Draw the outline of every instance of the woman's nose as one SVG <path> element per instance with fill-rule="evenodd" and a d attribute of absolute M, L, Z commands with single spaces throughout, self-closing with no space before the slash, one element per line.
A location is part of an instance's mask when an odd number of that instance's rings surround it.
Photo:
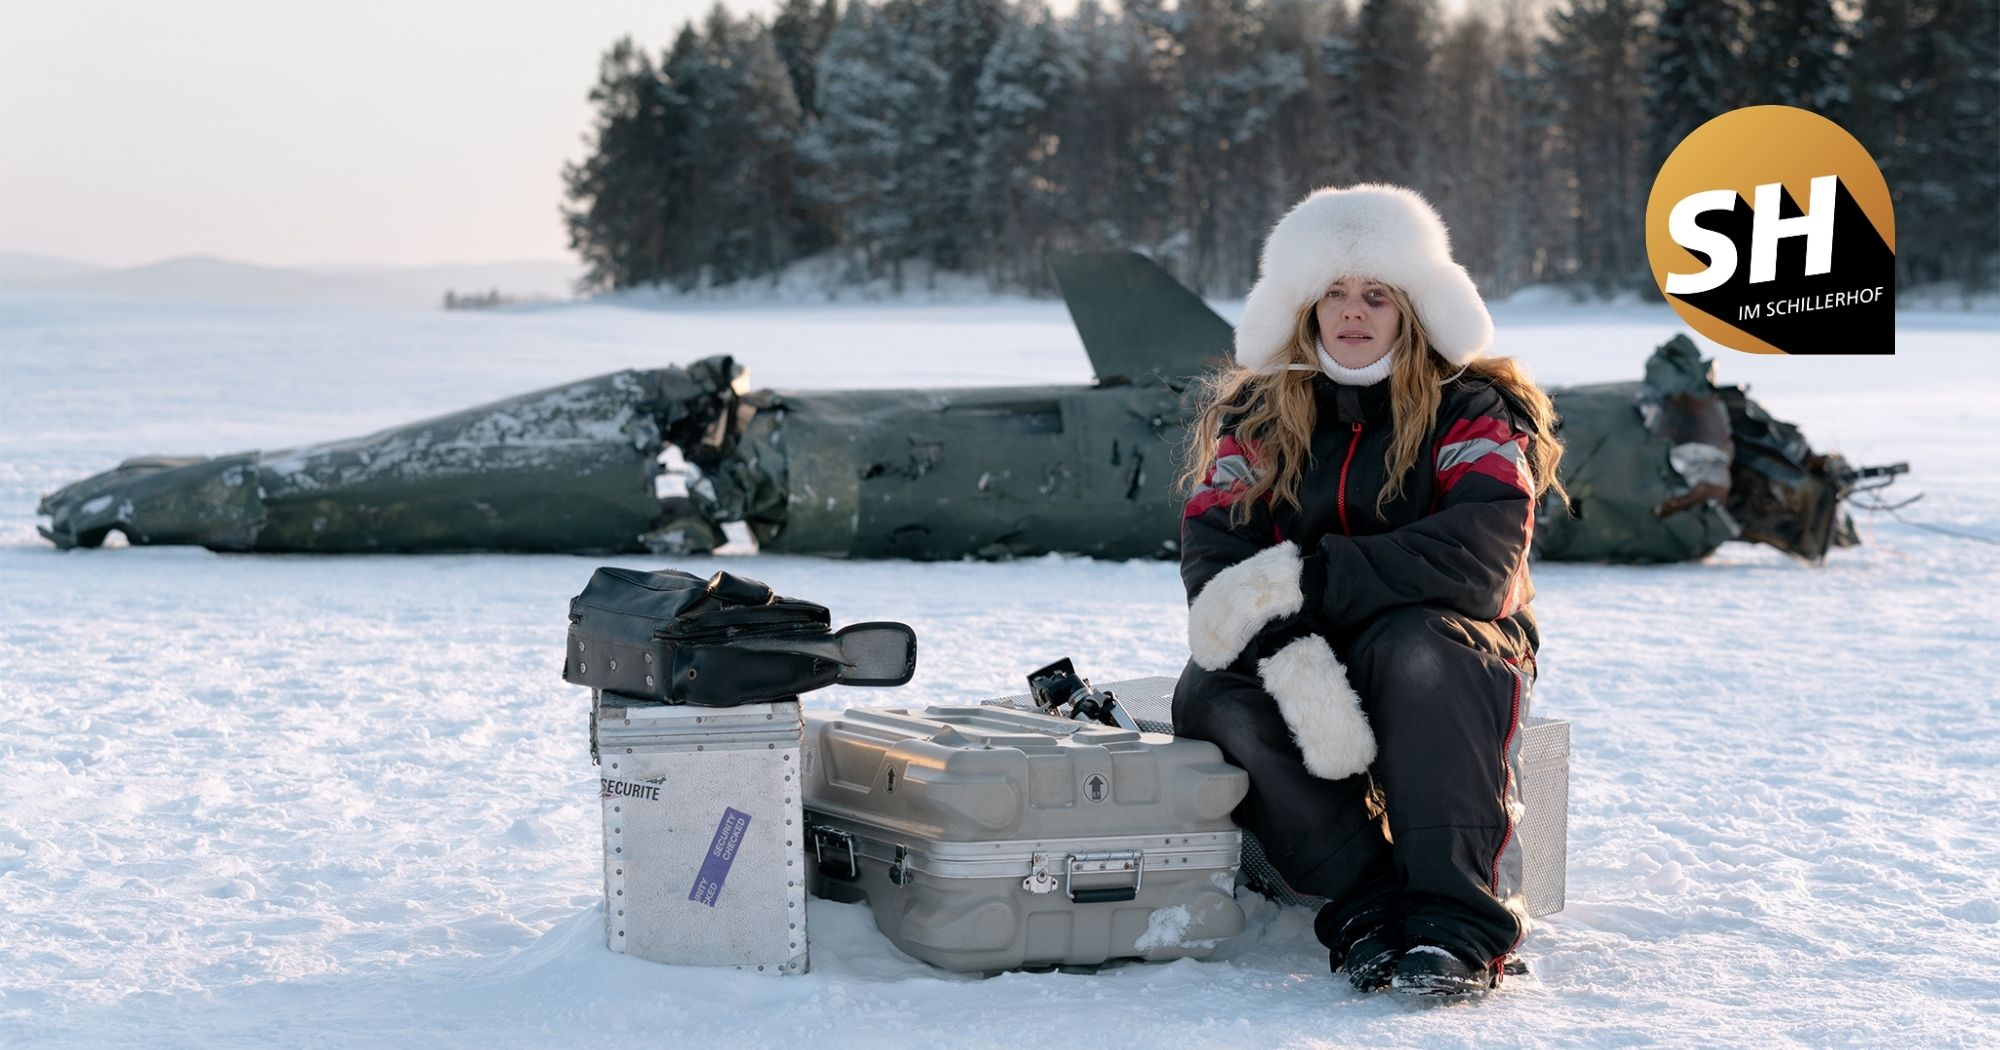
<path fill-rule="evenodd" d="M 1351 301 L 1343 305 L 1341 315 L 1343 320 L 1365 320 L 1367 316 L 1366 310 L 1359 301 Z"/>

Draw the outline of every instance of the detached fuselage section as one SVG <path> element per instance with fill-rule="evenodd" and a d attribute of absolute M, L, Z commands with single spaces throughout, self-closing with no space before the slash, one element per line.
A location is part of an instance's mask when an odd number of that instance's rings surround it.
<path fill-rule="evenodd" d="M 1175 553 L 1179 511 L 1169 483 L 1184 421 L 1181 392 L 1158 381 L 1140 385 L 782 393 L 766 394 L 738 441 L 748 445 L 752 471 L 708 471 L 690 487 L 698 506 L 719 480 L 749 474 L 784 497 L 781 505 L 752 506 L 746 499 L 743 513 L 762 549 L 780 552 L 931 559 L 1011 557 L 1061 551 L 1115 558 L 1168 556 Z M 720 500 L 709 513 L 727 515 L 735 508 Z"/>
<path fill-rule="evenodd" d="M 46 495 L 38 510 L 51 518 L 39 531 L 59 547 L 96 547 L 115 529 L 135 544 L 195 544 L 223 551 L 304 552 L 629 549 L 658 515 L 652 480 L 662 433 L 657 406 L 687 392 L 662 389 L 668 373 L 627 371 L 574 383 L 366 436 L 300 448 L 216 457 L 144 457 Z"/>

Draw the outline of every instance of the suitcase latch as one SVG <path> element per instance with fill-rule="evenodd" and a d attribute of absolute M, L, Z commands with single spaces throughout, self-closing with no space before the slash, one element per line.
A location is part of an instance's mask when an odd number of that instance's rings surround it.
<path fill-rule="evenodd" d="M 814 853 L 820 874 L 828 878 L 844 881 L 855 881 L 858 877 L 854 838 L 852 834 L 838 829 L 815 825 L 811 829 Z"/>
<path fill-rule="evenodd" d="M 1143 851 L 1135 850 L 1086 853 L 1070 853 L 1065 858 L 1064 891 L 1073 902 L 1090 903 L 1130 901 L 1135 899 L 1141 886 L 1143 875 Z M 1130 886 L 1111 886 L 1077 889 L 1072 885 L 1076 875 L 1123 871 L 1130 872 L 1132 879 Z"/>
<path fill-rule="evenodd" d="M 1023 888 L 1034 894 L 1045 894 L 1054 892 L 1061 884 L 1049 870 L 1050 864 L 1050 855 L 1043 853 L 1032 854 L 1031 865 L 1031 875 L 1023 880 Z"/>

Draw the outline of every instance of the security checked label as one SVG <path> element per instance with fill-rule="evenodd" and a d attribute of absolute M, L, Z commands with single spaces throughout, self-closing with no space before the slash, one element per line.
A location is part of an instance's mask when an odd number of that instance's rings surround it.
<path fill-rule="evenodd" d="M 726 807 L 687 899 L 711 907 L 715 906 L 727 877 L 739 850 L 751 819 L 749 815 L 731 808 Z"/>
<path fill-rule="evenodd" d="M 1804 109 L 1758 105 L 1722 114 L 1689 133 L 1661 167 L 1647 205 L 1646 242 L 1653 274 L 1671 307 L 1696 332 L 1726 347 L 1751 353 L 1805 355 L 1893 354 L 1895 219 L 1888 186 L 1868 151 L 1835 122 Z"/>

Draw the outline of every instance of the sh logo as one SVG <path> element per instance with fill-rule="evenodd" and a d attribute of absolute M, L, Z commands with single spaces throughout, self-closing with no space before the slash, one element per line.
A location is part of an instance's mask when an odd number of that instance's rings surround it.
<path fill-rule="evenodd" d="M 1779 218 L 1782 183 L 1757 184 L 1752 210 L 1749 284 L 1767 283 L 1775 279 L 1778 240 L 1792 235 L 1806 238 L 1804 276 L 1822 275 L 1831 271 L 1834 236 L 1834 193 L 1839 181 L 1835 175 L 1812 178 L 1807 214 L 1789 218 Z M 1684 296 L 1710 291 L 1727 283 L 1734 273 L 1738 257 L 1735 243 L 1728 235 L 1699 226 L 1696 218 L 1708 211 L 1734 212 L 1740 199 L 1735 190 L 1720 189 L 1697 192 L 1681 199 L 1669 214 L 1669 230 L 1675 241 L 1687 249 L 1710 257 L 1710 267 L 1698 274 L 1668 273 L 1664 290 L 1669 294 Z"/>
<path fill-rule="evenodd" d="M 1673 308 L 1695 330 L 1720 344 L 1748 352 L 1808 355 L 1893 353 L 1894 225 L 1888 190 L 1870 155 L 1838 125 L 1807 111 L 1777 105 L 1736 110 L 1705 123 L 1682 142 L 1659 172 L 1647 209 L 1647 243 L 1654 275 Z"/>

